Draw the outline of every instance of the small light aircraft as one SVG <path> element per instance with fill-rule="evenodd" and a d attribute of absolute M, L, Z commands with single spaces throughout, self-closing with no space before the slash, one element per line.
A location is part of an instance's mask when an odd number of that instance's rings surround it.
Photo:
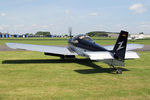
<path fill-rule="evenodd" d="M 46 56 L 47 55 L 54 56 L 58 56 L 62 58 L 62 59 L 71 58 L 75 58 L 75 55 L 78 55 L 90 58 L 92 60 L 97 61 L 101 61 L 111 66 L 115 69 L 117 74 L 122 74 L 122 71 L 114 66 L 123 66 L 125 65 L 124 62 L 125 59 L 130 59 L 139 58 L 138 54 L 136 52 L 130 51 L 128 50 L 131 50 L 144 47 L 142 46 L 144 45 L 136 44 L 129 44 L 127 45 L 128 32 L 124 31 L 121 31 L 116 43 L 113 47 L 113 45 L 109 46 L 102 46 L 94 42 L 89 36 L 85 35 L 78 35 L 74 37 L 73 38 L 71 34 L 72 33 L 70 30 L 70 37 L 71 37 L 68 41 L 68 47 L 51 46 L 37 45 L 26 44 L 14 43 L 6 43 L 7 46 L 14 49 L 23 49 L 27 50 L 34 51 L 44 52 Z"/>
<path fill-rule="evenodd" d="M 144 39 L 144 35 L 142 34 L 137 35 L 139 36 L 132 36 L 128 37 L 128 40 L 133 40 Z"/>

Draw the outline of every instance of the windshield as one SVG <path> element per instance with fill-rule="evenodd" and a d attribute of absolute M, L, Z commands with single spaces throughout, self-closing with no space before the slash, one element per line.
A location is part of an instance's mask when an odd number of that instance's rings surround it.
<path fill-rule="evenodd" d="M 81 40 L 93 41 L 89 36 L 85 35 L 78 35 L 74 37 L 73 36 L 72 42 L 74 43 L 78 43 L 80 39 Z"/>
<path fill-rule="evenodd" d="M 92 40 L 89 36 L 85 35 L 79 35 L 75 37 L 74 36 L 73 40 L 79 40 L 77 39 L 84 40 L 92 41 Z"/>

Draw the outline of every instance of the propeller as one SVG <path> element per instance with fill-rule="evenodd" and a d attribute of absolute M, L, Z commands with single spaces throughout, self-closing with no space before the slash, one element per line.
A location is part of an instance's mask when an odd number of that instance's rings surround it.
<path fill-rule="evenodd" d="M 72 34 L 72 27 L 69 27 L 69 37 L 72 38 L 73 37 Z"/>

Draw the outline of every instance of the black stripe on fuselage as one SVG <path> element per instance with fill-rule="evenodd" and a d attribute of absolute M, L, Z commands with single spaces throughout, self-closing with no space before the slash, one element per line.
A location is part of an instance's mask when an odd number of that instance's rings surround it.
<path fill-rule="evenodd" d="M 98 44 L 93 41 L 83 40 L 85 39 L 80 39 L 76 40 L 78 41 L 78 43 L 74 43 L 73 44 L 72 39 L 69 39 L 68 43 L 76 47 L 77 47 L 91 51 L 109 51 Z"/>

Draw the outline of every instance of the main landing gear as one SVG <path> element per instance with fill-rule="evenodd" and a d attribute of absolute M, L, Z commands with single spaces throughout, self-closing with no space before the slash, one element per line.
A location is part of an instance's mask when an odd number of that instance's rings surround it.
<path fill-rule="evenodd" d="M 116 74 L 122 74 L 122 70 L 117 68 L 113 66 L 112 67 L 116 70 Z"/>
<path fill-rule="evenodd" d="M 122 74 L 122 70 L 118 69 L 116 70 L 116 74 Z"/>

